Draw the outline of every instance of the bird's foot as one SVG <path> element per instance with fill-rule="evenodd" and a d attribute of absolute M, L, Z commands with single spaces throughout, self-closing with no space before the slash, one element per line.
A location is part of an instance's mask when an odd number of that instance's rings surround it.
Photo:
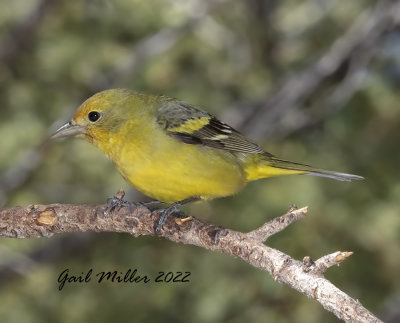
<path fill-rule="evenodd" d="M 107 199 L 107 204 L 103 211 L 103 215 L 106 216 L 110 213 L 116 209 L 120 209 L 122 207 L 127 207 L 131 208 L 138 207 L 140 204 L 136 202 L 129 202 L 119 198 L 116 196 L 114 196 Z"/>
<path fill-rule="evenodd" d="M 154 200 L 155 201 L 143 202 L 130 202 L 123 199 L 124 195 L 125 197 L 125 193 L 123 190 L 119 190 L 117 194 L 107 199 L 107 204 L 103 211 L 103 215 L 106 216 L 111 212 L 117 208 L 126 207 L 130 208 L 131 209 L 136 208 L 141 206 L 148 207 L 157 204 L 161 204 L 162 202 Z"/>
<path fill-rule="evenodd" d="M 160 215 L 160 217 L 155 227 L 155 231 L 158 232 L 161 230 L 167 219 L 171 214 L 174 214 L 181 213 L 179 209 L 180 205 L 178 205 L 172 204 L 172 205 L 166 208 L 156 210 L 155 213 L 159 213 Z"/>
<path fill-rule="evenodd" d="M 156 233 L 160 232 L 160 231 L 167 220 L 168 217 L 173 214 L 175 216 L 180 219 L 180 222 L 183 223 L 189 220 L 193 217 L 189 217 L 184 214 L 180 209 L 181 206 L 188 203 L 200 200 L 200 198 L 198 197 L 192 197 L 181 201 L 176 202 L 170 205 L 169 207 L 161 209 L 154 211 L 156 213 L 160 213 L 161 215 L 155 227 L 155 231 Z"/>

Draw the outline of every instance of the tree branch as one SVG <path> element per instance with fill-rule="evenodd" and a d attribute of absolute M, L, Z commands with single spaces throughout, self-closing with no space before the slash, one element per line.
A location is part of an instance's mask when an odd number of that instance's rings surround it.
<path fill-rule="evenodd" d="M 277 217 L 267 222 L 260 227 L 248 233 L 248 237 L 261 242 L 265 242 L 269 237 L 283 230 L 293 222 L 302 218 L 307 215 L 308 209 L 306 206 L 298 210 L 296 206 L 292 206 L 287 213 L 279 217 Z"/>
<path fill-rule="evenodd" d="M 156 234 L 154 229 L 159 217 L 156 213 L 142 206 L 133 209 L 123 207 L 110 213 L 106 218 L 103 214 L 104 205 L 95 206 L 81 205 L 54 204 L 50 205 L 34 205 L 23 207 L 13 207 L 0 209 L 0 236 L 13 238 L 48 237 L 59 233 L 92 231 L 97 232 L 126 232 L 136 237 L 141 235 L 160 236 L 174 242 L 195 245 L 209 250 L 222 252 L 234 256 L 243 260 L 254 267 L 267 271 L 275 280 L 286 284 L 307 296 L 316 300 L 326 309 L 347 322 L 382 322 L 359 303 L 337 288 L 322 276 L 324 271 L 331 266 L 339 263 L 352 254 L 348 252 L 339 252 L 325 256 L 314 262 L 308 256 L 301 262 L 294 259 L 278 250 L 266 246 L 262 242 L 269 236 L 282 230 L 296 219 L 303 217 L 307 212 L 307 208 L 298 209 L 293 207 L 284 215 L 265 224 L 260 228 L 246 234 L 206 223 L 194 218 L 184 221 L 170 217 L 160 232 Z"/>

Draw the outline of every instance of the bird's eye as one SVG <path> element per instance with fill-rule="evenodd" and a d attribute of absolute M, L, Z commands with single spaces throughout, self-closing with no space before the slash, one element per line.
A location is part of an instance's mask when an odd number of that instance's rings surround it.
<path fill-rule="evenodd" d="M 98 112 L 96 111 L 92 111 L 88 113 L 88 119 L 92 122 L 96 122 L 101 116 L 102 115 Z"/>

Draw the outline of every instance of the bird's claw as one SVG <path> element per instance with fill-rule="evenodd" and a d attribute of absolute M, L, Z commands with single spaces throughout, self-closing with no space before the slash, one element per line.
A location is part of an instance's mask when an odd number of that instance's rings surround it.
<path fill-rule="evenodd" d="M 174 203 L 168 207 L 167 208 L 159 209 L 153 212 L 159 213 L 161 214 L 160 218 L 157 223 L 155 227 L 155 231 L 156 233 L 160 232 L 168 217 L 172 214 L 179 218 L 187 218 L 187 217 L 180 209 L 181 206 L 190 202 L 192 202 L 200 200 L 200 198 L 195 196 Z"/>
<path fill-rule="evenodd" d="M 179 210 L 178 206 L 174 205 L 172 205 L 166 208 L 160 209 L 153 211 L 156 213 L 160 213 L 161 216 L 160 217 L 155 227 L 155 231 L 158 232 L 160 232 L 168 217 L 169 216 L 174 213 L 178 211 L 180 211 Z"/>
<path fill-rule="evenodd" d="M 134 208 L 142 205 L 142 203 L 136 202 L 130 202 L 126 201 L 121 198 L 117 196 L 114 196 L 107 199 L 107 204 L 103 211 L 103 215 L 106 216 L 117 208 L 119 209 L 122 207 Z"/>

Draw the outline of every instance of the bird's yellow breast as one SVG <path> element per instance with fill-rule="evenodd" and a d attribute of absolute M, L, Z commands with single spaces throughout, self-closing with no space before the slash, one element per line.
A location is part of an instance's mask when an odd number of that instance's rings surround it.
<path fill-rule="evenodd" d="M 236 157 L 229 152 L 197 145 L 186 144 L 166 135 L 155 125 L 139 132 L 132 132 L 129 123 L 125 132 L 122 128 L 118 134 L 118 138 L 110 138 L 108 145 L 113 144 L 113 148 L 98 145 L 100 149 L 107 153 L 113 161 L 123 177 L 142 193 L 157 200 L 169 203 L 183 200 L 190 197 L 199 197 L 203 199 L 208 199 L 232 195 L 241 189 L 245 184 L 245 174 L 241 164 Z M 120 141 L 120 137 L 125 138 Z"/>

